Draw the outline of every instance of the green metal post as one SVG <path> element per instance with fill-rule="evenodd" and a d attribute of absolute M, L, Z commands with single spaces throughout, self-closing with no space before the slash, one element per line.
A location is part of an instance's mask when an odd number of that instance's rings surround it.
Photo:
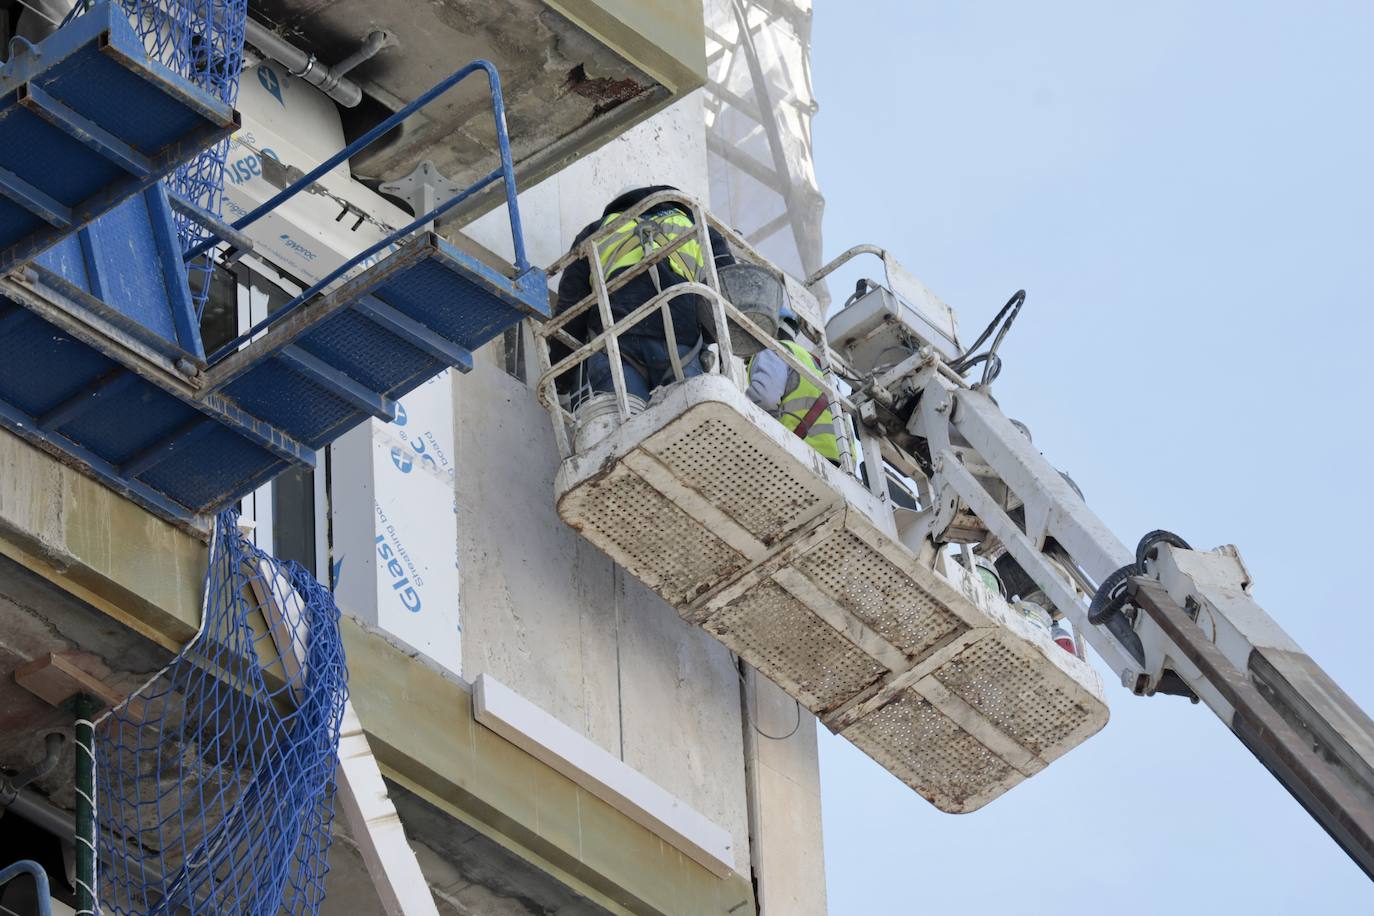
<path fill-rule="evenodd" d="M 103 708 L 103 704 L 93 697 L 85 693 L 74 696 L 72 701 L 76 719 L 75 727 L 76 851 L 76 881 L 77 901 L 76 916 L 96 916 L 95 886 L 96 852 L 94 762 L 94 727 L 91 720 Z"/>

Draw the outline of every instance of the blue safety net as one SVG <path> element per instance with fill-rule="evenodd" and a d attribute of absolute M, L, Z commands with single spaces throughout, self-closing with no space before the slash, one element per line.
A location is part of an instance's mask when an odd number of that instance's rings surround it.
<path fill-rule="evenodd" d="M 332 822 L 339 730 L 348 690 L 338 611 L 331 594 L 297 563 L 281 562 L 254 547 L 238 530 L 236 513 L 226 512 L 217 519 L 211 547 L 201 631 L 163 671 L 95 724 L 95 784 L 98 912 L 112 914 L 315 914 L 323 900 Z"/>
<path fill-rule="evenodd" d="M 114 0 L 128 15 L 151 58 L 210 95 L 232 106 L 236 102 L 241 71 L 248 0 Z M 226 138 L 183 166 L 166 180 L 169 190 L 214 215 L 220 216 L 224 169 L 230 142 Z M 210 257 L 203 256 L 188 264 L 190 284 L 198 314 L 209 291 Z M 180 213 L 174 215 L 184 252 L 210 237 L 210 232 Z M 68 18 L 84 12 L 94 0 L 79 0 Z"/>

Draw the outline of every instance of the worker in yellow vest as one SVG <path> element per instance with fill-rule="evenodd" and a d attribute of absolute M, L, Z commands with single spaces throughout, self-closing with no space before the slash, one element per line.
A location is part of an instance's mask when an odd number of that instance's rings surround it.
<path fill-rule="evenodd" d="M 584 228 L 571 243 L 574 251 L 596 231 L 612 229 L 594 248 L 600 272 L 607 282 L 685 234 L 697 232 L 689 207 L 673 201 L 665 202 L 632 219 L 622 215 L 652 195 L 677 189 L 664 185 L 626 188 L 607 204 L 601 217 Z M 673 382 L 675 375 L 668 349 L 668 326 L 672 329 L 684 378 L 701 374 L 702 329 L 698 317 L 699 296 L 693 294 L 675 297 L 670 304 L 671 321 L 667 325 L 656 311 L 618 337 L 626 393 L 647 401 L 654 389 Z M 706 253 L 695 239 L 687 242 L 661 263 L 610 292 L 609 303 L 613 319 L 622 319 L 673 284 L 702 281 L 706 274 L 706 258 L 712 257 L 718 267 L 735 263 L 726 241 L 714 228 L 707 228 L 712 250 Z M 585 397 L 613 390 L 611 363 L 605 350 L 596 352 L 579 367 L 575 384 L 567 385 L 560 379 L 560 389 L 571 395 L 574 409 Z M 556 315 L 591 295 L 591 263 L 584 257 L 567 266 L 559 281 Z M 564 329 L 577 340 L 589 341 L 603 330 L 599 311 L 594 308 L 569 322 Z M 556 343 L 551 349 L 554 363 L 571 351 Z"/>
<path fill-rule="evenodd" d="M 824 457 L 836 465 L 840 464 L 840 454 L 834 418 L 827 395 L 814 379 L 788 365 L 783 358 L 771 349 L 763 349 L 751 359 L 748 366 L 749 384 L 746 393 L 751 401 L 780 421 L 784 427 L 803 439 Z M 824 375 L 813 355 L 798 340 L 798 318 L 785 304 L 780 313 L 777 335 L 782 345 L 799 363 L 819 376 Z"/>

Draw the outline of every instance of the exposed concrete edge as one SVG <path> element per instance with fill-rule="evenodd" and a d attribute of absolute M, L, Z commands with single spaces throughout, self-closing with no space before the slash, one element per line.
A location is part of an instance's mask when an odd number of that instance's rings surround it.
<path fill-rule="evenodd" d="M 641 0 L 545 0 L 548 6 L 635 66 L 657 85 L 514 163 L 520 189 L 533 187 L 706 84 L 705 21 L 701 0 L 673 0 L 669 2 L 645 2 Z M 462 223 L 504 205 L 504 191 L 498 182 L 477 193 L 450 213 L 444 223 Z"/>
<path fill-rule="evenodd" d="M 485 822 L 433 792 L 407 775 L 382 764 L 381 770 L 386 779 L 404 788 L 445 814 L 481 833 L 501 846 L 580 893 L 598 905 L 613 913 L 633 916 L 633 911 L 627 909 L 615 900 L 600 893 L 549 860 L 536 854 L 490 823 Z"/>
<path fill-rule="evenodd" d="M 475 723 L 469 685 L 404 645 L 345 615 L 343 628 L 353 701 L 373 749 L 387 776 L 613 911 L 664 914 L 754 913 L 751 881 L 737 873 L 721 879 L 621 813 L 522 750 Z M 177 652 L 198 630 L 208 547 L 203 541 L 167 523 L 12 434 L 0 430 L 0 552 L 164 648 Z"/>
<path fill-rule="evenodd" d="M 198 627 L 207 557 L 206 543 L 152 514 L 6 430 L 0 432 L 0 552 L 173 652 L 193 636 Z"/>
<path fill-rule="evenodd" d="M 660 914 L 750 913 L 754 901 L 751 881 L 735 872 L 722 880 L 641 825 L 526 752 L 475 722 L 470 687 L 408 655 L 405 649 L 370 635 L 349 617 L 343 629 L 351 683 L 367 685 L 366 692 L 354 692 L 354 702 L 385 775 L 542 868 L 548 868 L 569 886 L 617 911 Z"/>
<path fill-rule="evenodd" d="M 665 3 L 636 0 L 546 0 L 548 5 L 659 82 L 675 97 L 679 97 L 705 84 L 707 73 L 705 53 L 705 18 L 701 0 L 675 0 Z"/>
<path fill-rule="evenodd" d="M 175 652 L 196 632 L 193 628 L 181 642 L 147 622 L 154 609 L 149 608 L 135 595 L 107 582 L 93 582 L 94 588 L 82 581 L 88 578 L 82 569 L 73 570 L 70 566 L 59 561 L 54 562 L 49 555 L 23 548 L 18 540 L 0 535 L 0 554 L 53 583 L 82 601 L 98 609 L 168 651 Z M 128 607 L 139 607 L 141 612 L 129 612 Z M 118 599 L 111 600 L 110 593 L 121 595 Z"/>

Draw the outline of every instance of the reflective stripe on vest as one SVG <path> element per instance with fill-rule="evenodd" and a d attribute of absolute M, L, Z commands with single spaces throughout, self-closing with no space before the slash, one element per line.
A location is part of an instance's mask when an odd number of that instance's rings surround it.
<path fill-rule="evenodd" d="M 779 421 L 789 430 L 795 431 L 824 392 L 812 379 L 789 366 L 786 391 L 781 400 Z M 839 447 L 831 408 L 827 407 L 816 419 L 806 436 L 805 441 L 831 462 L 839 463 Z M 781 341 L 782 345 L 804 366 L 820 376 L 821 371 L 813 356 L 802 346 L 793 341 Z"/>
<path fill-rule="evenodd" d="M 596 244 L 596 248 L 604 276 L 608 279 L 614 274 L 638 263 L 646 256 L 646 246 L 651 253 L 671 244 L 683 234 L 695 231 L 695 225 L 690 217 L 674 209 L 625 220 L 619 213 L 608 214 L 603 220 L 602 229 L 619 219 L 619 225 L 605 238 Z M 687 281 L 696 281 L 702 276 L 704 265 L 700 243 L 695 239 L 686 242 L 666 259 L 672 271 Z"/>

